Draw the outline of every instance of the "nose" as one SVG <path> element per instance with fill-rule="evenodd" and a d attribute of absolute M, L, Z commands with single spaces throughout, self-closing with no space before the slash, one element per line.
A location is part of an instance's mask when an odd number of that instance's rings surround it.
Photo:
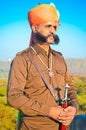
<path fill-rule="evenodd" d="M 51 26 L 50 28 L 50 32 L 54 34 L 56 33 L 56 31 L 55 26 Z"/>

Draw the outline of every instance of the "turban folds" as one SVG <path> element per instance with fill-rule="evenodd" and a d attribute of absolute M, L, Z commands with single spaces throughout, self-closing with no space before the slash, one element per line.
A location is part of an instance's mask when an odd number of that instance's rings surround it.
<path fill-rule="evenodd" d="M 55 21 L 59 21 L 59 13 L 54 6 L 55 5 L 49 4 L 41 4 L 32 9 L 28 12 L 28 20 L 30 24 L 30 26 L 35 25 L 42 24 L 43 23 Z"/>

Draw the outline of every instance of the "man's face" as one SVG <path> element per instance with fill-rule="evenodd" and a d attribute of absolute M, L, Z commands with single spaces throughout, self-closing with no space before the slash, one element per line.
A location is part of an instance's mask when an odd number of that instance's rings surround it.
<path fill-rule="evenodd" d="M 58 23 L 56 22 L 49 22 L 42 24 L 38 25 L 37 24 L 35 28 L 37 29 L 35 29 L 36 31 L 37 32 L 41 34 L 46 37 L 47 37 L 47 43 L 49 44 L 54 43 L 54 36 L 56 33 L 58 27 Z"/>

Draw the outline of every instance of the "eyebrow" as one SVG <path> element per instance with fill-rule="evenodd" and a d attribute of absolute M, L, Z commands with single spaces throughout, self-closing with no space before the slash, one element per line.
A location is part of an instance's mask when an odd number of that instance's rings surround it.
<path fill-rule="evenodd" d="M 49 27 L 53 26 L 55 29 L 56 31 L 57 26 L 56 25 L 48 24 L 46 25 L 45 26 L 45 27 Z"/>

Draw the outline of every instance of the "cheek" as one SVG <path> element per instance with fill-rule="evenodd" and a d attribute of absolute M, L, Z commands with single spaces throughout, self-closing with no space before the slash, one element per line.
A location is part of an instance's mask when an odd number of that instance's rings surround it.
<path fill-rule="evenodd" d="M 49 30 L 43 27 L 39 27 L 37 31 L 43 35 L 46 36 L 50 35 L 49 34 Z"/>
<path fill-rule="evenodd" d="M 46 36 L 50 33 L 49 32 L 48 30 L 42 30 L 41 33 L 42 34 L 45 36 Z"/>

